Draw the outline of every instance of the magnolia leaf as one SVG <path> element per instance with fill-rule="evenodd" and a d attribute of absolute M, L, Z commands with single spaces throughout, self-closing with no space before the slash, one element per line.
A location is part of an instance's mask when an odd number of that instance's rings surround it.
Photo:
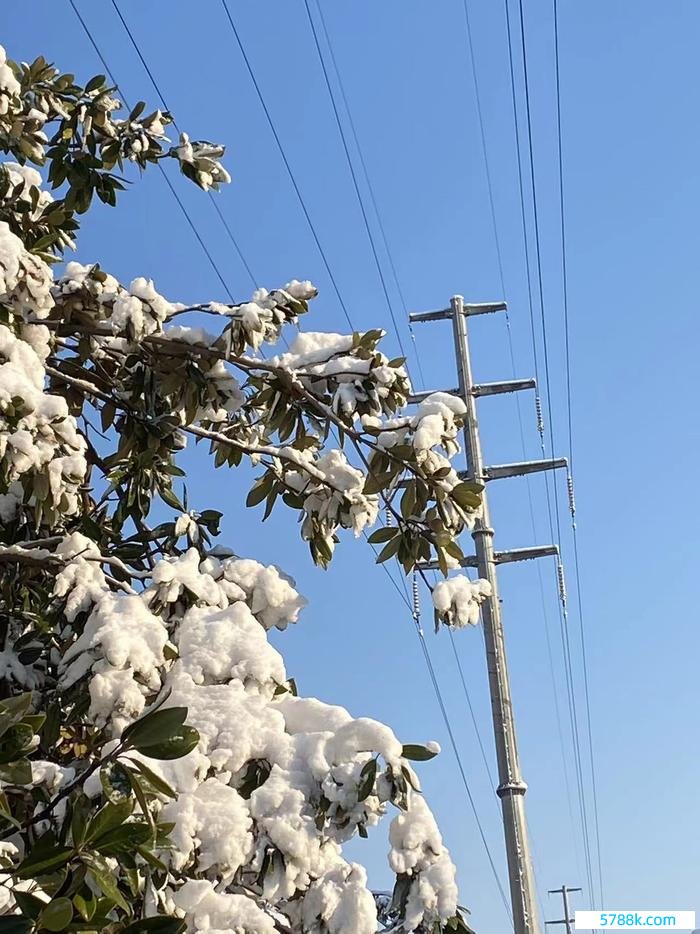
<path fill-rule="evenodd" d="M 138 748 L 142 745 L 150 745 L 167 739 L 181 728 L 185 721 L 187 714 L 187 707 L 170 707 L 149 712 L 139 719 L 128 725 L 121 735 L 122 743 L 125 748 Z"/>
<path fill-rule="evenodd" d="M 403 746 L 402 751 L 402 757 L 415 761 L 426 761 L 434 758 L 437 754 L 437 752 L 430 749 L 426 746 L 418 744 L 408 744 Z"/>
<path fill-rule="evenodd" d="M 22 913 L 23 917 L 34 919 L 38 918 L 39 915 L 46 905 L 45 901 L 40 899 L 28 892 L 22 891 L 18 889 L 13 889 L 12 896 L 20 909 Z"/>
<path fill-rule="evenodd" d="M 135 748 L 147 757 L 162 760 L 170 760 L 184 757 L 197 746 L 200 737 L 197 730 L 186 725 L 179 728 L 178 733 L 161 742 L 149 745 L 134 744 Z"/>
<path fill-rule="evenodd" d="M 358 802 L 364 801 L 370 794 L 373 790 L 377 771 L 377 759 L 371 758 L 363 767 L 360 774 L 360 781 L 357 790 L 357 798 Z"/>
<path fill-rule="evenodd" d="M 385 546 L 376 558 L 376 563 L 382 563 L 398 553 L 402 540 L 401 535 L 395 535 Z"/>
<path fill-rule="evenodd" d="M 95 814 L 88 824 L 84 839 L 86 845 L 98 845 L 101 839 L 113 829 L 120 826 L 131 816 L 135 804 L 131 798 L 116 804 L 109 802 Z"/>
<path fill-rule="evenodd" d="M 112 871 L 107 864 L 102 858 L 92 854 L 85 854 L 82 859 L 88 867 L 90 875 L 92 876 L 99 890 L 112 902 L 120 907 L 129 914 L 131 914 L 130 908 L 120 891 L 116 882 Z"/>
<path fill-rule="evenodd" d="M 163 779 L 141 761 L 129 759 L 128 761 L 130 766 L 141 774 L 152 787 L 155 791 L 173 799 L 177 798 L 177 794 L 171 786 Z"/>
<path fill-rule="evenodd" d="M 39 921 L 40 927 L 48 931 L 55 932 L 64 931 L 70 923 L 73 915 L 73 905 L 69 898 L 63 897 L 55 899 L 45 906 L 41 914 Z"/>
<path fill-rule="evenodd" d="M 392 526 L 385 526 L 385 527 L 378 529 L 369 536 L 367 540 L 369 544 L 380 544 L 388 541 L 400 533 L 399 528 Z"/>

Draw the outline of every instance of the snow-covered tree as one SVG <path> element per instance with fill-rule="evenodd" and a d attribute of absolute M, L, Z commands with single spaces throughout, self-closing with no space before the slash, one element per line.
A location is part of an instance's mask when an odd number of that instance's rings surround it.
<path fill-rule="evenodd" d="M 123 185 L 113 169 L 175 159 L 185 176 L 206 190 L 227 182 L 222 147 L 181 138 L 172 148 L 165 136 L 171 115 L 139 106 L 123 118 L 115 90 L 99 75 L 82 87 L 39 57 L 32 65 L 11 63 L 0 48 L 0 147 L 9 157 L 0 167 L 0 734 L 0 931 L 322 932 L 372 934 L 377 931 L 468 931 L 457 901 L 455 870 L 409 760 L 432 758 L 437 746 L 403 745 L 388 727 L 312 698 L 300 698 L 266 632 L 296 622 L 305 601 L 282 571 L 216 545 L 220 512 L 182 504 L 178 454 L 189 442 L 208 445 L 215 467 L 229 470 L 247 460 L 260 471 L 246 501 L 269 514 L 278 501 L 299 514 L 301 534 L 318 566 L 328 566 L 343 529 L 362 534 L 386 505 L 394 520 L 369 536 L 409 572 L 420 559 L 438 558 L 446 576 L 462 555 L 454 539 L 479 511 L 479 488 L 460 481 L 451 463 L 464 410 L 459 400 L 439 393 L 402 415 L 410 388 L 403 359 L 390 360 L 380 351 L 381 330 L 349 335 L 297 332 L 287 353 L 261 354 L 304 315 L 318 292 L 310 282 L 293 281 L 236 305 L 209 300 L 195 306 L 171 303 L 143 276 L 124 286 L 96 263 L 63 262 L 64 248 L 74 249 L 80 218 L 96 198 L 112 206 Z M 372 896 L 363 867 L 343 859 L 342 845 L 354 835 L 364 836 L 389 808 L 396 812 L 389 830 L 389 862 L 397 878 L 393 898 Z M 435 607 L 447 626 L 475 622 L 485 586 L 456 576 L 435 588 Z M 171 518 L 155 526 L 149 516 L 158 500 Z M 197 315 L 210 323 L 211 332 L 195 325 Z"/>

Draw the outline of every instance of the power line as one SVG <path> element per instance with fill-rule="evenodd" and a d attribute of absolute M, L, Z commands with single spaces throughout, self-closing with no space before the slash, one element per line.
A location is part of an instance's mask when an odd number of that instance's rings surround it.
<path fill-rule="evenodd" d="M 332 107 L 335 120 L 341 140 L 346 160 L 352 180 L 354 189 L 360 208 L 365 229 L 369 240 L 374 261 L 380 280 L 385 300 L 397 337 L 398 342 L 402 355 L 406 356 L 398 323 L 390 296 L 374 238 L 360 187 L 336 101 L 335 95 L 326 64 L 315 23 L 310 9 L 309 0 L 303 0 L 308 20 L 312 33 L 315 47 Z M 349 114 L 346 97 L 344 97 L 346 110 Z M 327 31 L 325 39 L 329 42 Z"/>
<path fill-rule="evenodd" d="M 408 307 L 399 277 L 384 225 L 382 215 L 368 169 L 364 154 L 342 78 L 342 74 L 338 65 L 334 51 L 333 44 L 326 22 L 320 0 L 316 0 L 316 7 L 345 109 L 365 181 L 376 218 L 382 241 L 392 275 L 401 304 L 404 315 L 408 318 Z M 412 324 L 407 319 L 407 324 L 414 349 L 420 379 L 423 387 L 427 386 L 424 374 Z"/>
<path fill-rule="evenodd" d="M 232 302 L 236 301 L 223 275 L 190 215 L 168 176 L 158 161 L 157 166 L 160 172 L 206 257 L 229 298 Z M 68 0 L 88 39 L 112 83 L 121 93 L 119 86 L 102 52 L 80 12 L 74 0 Z M 122 94 L 125 105 L 129 107 L 126 97 Z"/>
<path fill-rule="evenodd" d="M 531 178 L 536 265 L 544 360 L 547 408 L 549 423 L 549 437 L 552 454 L 554 450 L 554 435 L 547 327 L 545 308 L 536 177 L 534 165 L 534 153 L 524 14 L 522 0 L 518 0 L 526 111 L 526 123 L 530 174 Z M 573 676 L 563 584 L 560 582 L 560 619 L 567 685 L 574 742 L 575 765 L 578 785 L 587 873 L 591 895 L 593 894 L 593 882 L 585 791 L 581 755 L 575 686 Z M 559 501 L 554 485 L 554 508 L 556 519 L 557 542 L 561 548 L 561 535 Z M 552 526 L 552 518 L 548 485 L 546 480 L 549 517 Z M 556 569 L 560 575 L 564 572 L 560 563 Z M 544 451 L 544 435 L 542 441 Z"/>
<path fill-rule="evenodd" d="M 159 98 L 162 105 L 172 116 L 172 112 L 165 99 L 164 95 L 131 30 L 116 1 L 111 0 L 112 5 L 127 35 Z M 233 245 L 236 252 L 241 262 L 255 287 L 259 284 L 251 269 L 231 228 L 215 199 L 210 191 L 207 193 L 220 221 Z M 177 122 L 173 119 L 173 126 L 180 132 Z"/>
<path fill-rule="evenodd" d="M 220 0 L 229 25 L 239 49 L 268 123 L 293 186 L 311 233 L 344 315 L 350 327 L 354 329 L 353 324 L 334 275 L 307 207 L 274 122 L 239 34 L 226 0 Z"/>
<path fill-rule="evenodd" d="M 559 177 L 559 202 L 561 249 L 565 348 L 568 446 L 570 471 L 573 478 L 573 433 L 571 360 L 568 291 L 567 250 L 565 217 L 561 103 L 561 84 L 558 0 L 554 0 L 553 9 L 556 87 L 557 146 Z M 591 720 L 589 682 L 582 595 L 578 539 L 572 490 L 571 512 L 577 603 L 579 622 L 590 761 L 599 883 L 600 905 L 605 903 L 602 867 L 596 773 Z"/>
<path fill-rule="evenodd" d="M 464 23 L 471 76 L 473 83 L 482 151 L 500 283 L 504 300 L 507 296 L 502 258 L 502 252 L 497 219 L 492 174 L 490 167 L 479 79 L 476 63 L 468 0 L 463 0 Z M 506 2 L 506 17 L 511 88 L 516 144 L 521 215 L 526 265 L 528 306 L 534 368 L 536 381 L 539 387 L 539 370 L 526 217 L 521 153 L 518 126 L 514 71 L 509 17 Z M 573 824 L 570 784 L 565 753 L 551 643 L 550 628 L 541 568 L 538 563 L 537 570 L 549 669 L 554 701 L 554 708 L 570 818 Z M 506 308 L 505 318 L 510 360 L 514 378 L 517 374 L 513 338 L 509 313 Z M 525 435 L 520 401 L 516 394 L 515 400 L 523 458 L 527 459 Z M 531 483 L 528 477 L 526 482 L 531 526 L 534 538 L 537 538 L 535 515 Z M 545 486 L 550 514 L 549 487 Z"/>

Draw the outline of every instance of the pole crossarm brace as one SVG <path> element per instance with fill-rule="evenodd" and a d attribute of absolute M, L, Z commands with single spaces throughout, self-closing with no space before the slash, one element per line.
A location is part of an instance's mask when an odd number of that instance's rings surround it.
<path fill-rule="evenodd" d="M 409 396 L 407 400 L 407 404 L 416 404 L 428 398 L 436 392 L 442 392 L 450 395 L 457 396 L 459 395 L 459 390 L 455 388 L 447 390 L 430 390 L 420 391 Z"/>
<path fill-rule="evenodd" d="M 558 556 L 559 550 L 558 545 L 547 545 L 545 546 L 534 546 L 504 551 L 495 551 L 493 558 L 495 564 L 506 564 L 552 556 Z M 467 555 L 460 562 L 461 567 L 477 568 L 479 566 L 477 555 Z M 424 570 L 436 570 L 440 568 L 437 561 L 419 562 L 419 567 Z"/>
<path fill-rule="evenodd" d="M 504 465 L 484 466 L 483 471 L 483 477 L 487 480 L 504 479 L 568 467 L 568 460 L 564 458 L 547 459 L 513 463 Z M 459 471 L 460 479 L 468 476 L 468 471 Z"/>
<path fill-rule="evenodd" d="M 533 377 L 526 379 L 518 379 L 486 383 L 479 383 L 474 385 L 471 390 L 471 394 L 477 397 L 527 390 L 537 388 L 537 382 Z"/>
<path fill-rule="evenodd" d="M 462 303 L 461 312 L 464 316 L 473 316 L 503 311 L 507 311 L 507 304 L 504 302 L 496 303 Z M 409 313 L 409 318 L 410 322 L 424 322 L 447 319 L 453 318 L 453 308 L 449 308 L 425 312 L 413 312 Z"/>
<path fill-rule="evenodd" d="M 472 387 L 471 394 L 476 397 L 508 393 L 538 388 L 535 379 L 531 378 L 476 384 Z M 445 390 L 427 390 L 416 392 L 408 397 L 407 404 L 417 404 L 437 392 L 443 392 L 450 395 L 459 396 L 459 389 L 453 388 Z"/>

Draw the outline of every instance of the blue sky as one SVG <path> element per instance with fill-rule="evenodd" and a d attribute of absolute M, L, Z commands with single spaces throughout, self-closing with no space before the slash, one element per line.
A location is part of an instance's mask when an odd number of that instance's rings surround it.
<path fill-rule="evenodd" d="M 576 485 L 606 908 L 698 909 L 700 852 L 697 802 L 697 514 L 697 271 L 700 135 L 697 113 L 699 5 L 688 0 L 665 4 L 561 0 L 560 21 Z M 359 0 L 345 4 L 322 2 L 407 304 L 417 310 L 444 306 L 455 291 L 474 301 L 502 299 L 460 0 Z M 345 540 L 329 573 L 313 569 L 290 514 L 278 513 L 263 527 L 241 505 L 248 474 L 213 472 L 202 451 L 189 454 L 191 503 L 225 510 L 224 537 L 240 552 L 285 566 L 311 601 L 300 625 L 277 640 L 303 691 L 389 722 L 406 741 L 441 740 L 445 751 L 420 772 L 460 873 L 461 895 L 481 933 L 507 931 L 507 921 L 448 744 L 407 610 L 363 543 Z M 179 122 L 192 136 L 224 141 L 234 184 L 217 198 L 259 282 L 272 287 L 293 277 L 314 279 L 322 291 L 305 328 L 343 330 L 344 320 L 218 1 L 165 5 L 123 0 L 121 6 Z M 355 327 L 385 326 L 391 354 L 398 349 L 344 157 L 301 0 L 231 1 L 231 8 Z M 578 821 L 570 822 L 537 570 L 532 564 L 504 568 L 500 582 L 538 882 L 547 918 L 562 910 L 545 892 L 564 883 L 587 887 Z M 78 259 L 99 262 L 123 280 L 146 274 L 173 301 L 226 297 L 158 173 L 152 172 L 113 211 L 99 206 L 85 222 Z M 472 23 L 517 373 L 533 375 L 503 4 L 471 0 Z M 556 453 L 567 453 L 551 2 L 530 0 L 526 17 Z M 29 59 L 41 53 L 84 78 L 103 70 L 67 2 L 39 0 L 27 17 L 5 17 L 2 41 L 11 57 Z M 467 712 L 447 634 L 427 635 L 486 836 L 505 880 L 499 812 Z M 533 541 L 525 480 L 493 484 L 490 501 L 500 548 L 549 542 L 543 485 L 532 482 L 538 540 Z M 128 98 L 158 102 L 110 3 L 78 3 Z M 182 179 L 178 188 L 235 296 L 245 298 L 252 287 L 207 198 Z M 519 460 L 522 451 L 514 401 L 484 400 L 481 411 L 487 461 Z M 480 381 L 512 376 L 504 321 L 491 315 L 473 322 L 474 367 Z M 455 636 L 481 733 L 492 756 L 482 636 L 476 629 Z M 437 389 L 455 383 L 449 325 L 417 325 L 416 338 L 427 383 Z M 564 730 L 567 724 L 553 572 L 548 562 L 542 572 Z M 389 884 L 382 828 L 351 853 L 366 860 L 377 888 Z M 522 398 L 528 457 L 539 453 L 532 399 Z M 564 522 L 568 586 L 575 595 L 570 535 Z M 581 687 L 576 614 L 571 614 L 577 686 Z M 409 365 L 415 354 L 396 299 Z M 565 737 L 568 773 L 576 807 L 570 742 Z"/>

